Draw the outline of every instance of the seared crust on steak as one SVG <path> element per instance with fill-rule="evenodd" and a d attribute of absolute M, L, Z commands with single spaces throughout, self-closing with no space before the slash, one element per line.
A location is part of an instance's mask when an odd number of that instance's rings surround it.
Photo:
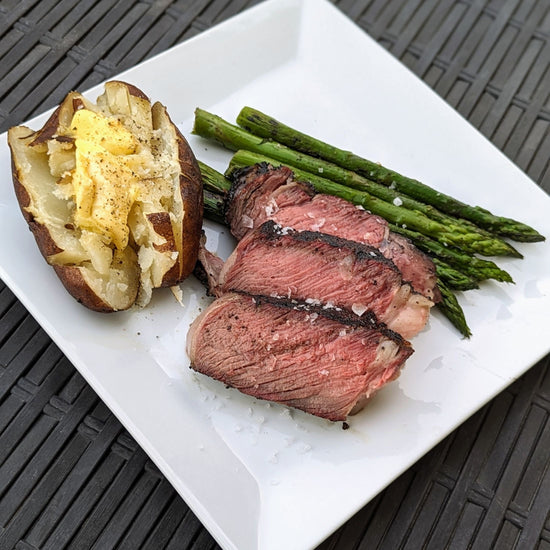
<path fill-rule="evenodd" d="M 400 272 L 394 263 L 386 258 L 379 250 L 371 246 L 354 241 L 347 240 L 334 235 L 313 231 L 297 231 L 291 228 L 282 226 L 272 221 L 267 221 L 258 228 L 257 234 L 268 240 L 278 241 L 283 237 L 290 234 L 294 241 L 308 243 L 324 243 L 334 248 L 346 249 L 352 251 L 358 260 L 371 260 L 375 257 L 378 262 L 384 263 L 388 269 L 392 270 L 401 275 Z"/>

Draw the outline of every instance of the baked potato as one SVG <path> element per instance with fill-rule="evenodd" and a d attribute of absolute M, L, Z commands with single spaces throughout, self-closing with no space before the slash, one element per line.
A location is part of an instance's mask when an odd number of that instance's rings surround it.
<path fill-rule="evenodd" d="M 109 81 L 95 104 L 77 92 L 70 92 L 41 129 L 34 131 L 24 126 L 11 127 L 8 132 L 8 143 L 11 151 L 13 181 L 18 203 L 42 253 L 70 294 L 85 306 L 98 312 L 112 312 L 148 304 L 153 288 L 177 285 L 191 273 L 196 263 L 201 232 L 203 209 L 201 173 L 190 146 L 170 118 L 165 107 L 157 102 L 152 104 L 146 95 L 135 86 L 119 81 Z"/>

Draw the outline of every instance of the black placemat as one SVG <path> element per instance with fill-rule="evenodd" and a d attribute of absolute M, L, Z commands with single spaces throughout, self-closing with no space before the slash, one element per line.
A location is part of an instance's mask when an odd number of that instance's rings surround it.
<path fill-rule="evenodd" d="M 216 543 L 153 464 L 9 290 L 0 283 L 0 549 L 197 549 L 216 548 Z M 386 489 L 319 547 L 323 550 L 372 549 L 550 548 L 550 421 L 550 378 L 548 356 L 471 418 Z M 353 0 L 334 3 L 419 76 L 548 192 L 550 188 L 549 154 L 550 150 L 550 5 L 547 0 Z M 1 131 L 57 104 L 70 89 L 85 89 L 257 3 L 239 0 L 149 1 L 4 0 L 0 4 L 0 126 Z"/>

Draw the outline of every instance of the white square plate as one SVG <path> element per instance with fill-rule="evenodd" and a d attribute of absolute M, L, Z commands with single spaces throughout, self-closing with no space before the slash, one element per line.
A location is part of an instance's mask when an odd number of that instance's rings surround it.
<path fill-rule="evenodd" d="M 412 341 L 416 350 L 399 379 L 381 391 L 350 423 L 351 429 L 242 395 L 190 371 L 184 343 L 189 324 L 208 302 L 200 285 L 191 277 L 183 286 L 183 306 L 167 291 L 159 291 L 147 309 L 105 316 L 85 310 L 70 297 L 42 259 L 20 213 L 11 187 L 9 150 L 3 146 L 0 155 L 3 184 L 0 195 L 0 275 L 146 451 L 223 548 L 276 550 L 314 547 L 458 425 L 550 351 L 550 255 L 548 243 L 519 245 L 526 259 L 498 261 L 515 278 L 515 286 L 488 282 L 460 297 L 474 336 L 466 341 L 435 311 L 428 328 Z M 270 0 L 120 75 L 165 105 L 190 142 L 198 158 L 223 171 L 231 154 L 190 134 L 195 106 L 203 107 L 233 122 L 242 105 L 252 105 L 309 133 L 409 174 L 464 200 L 529 223 L 550 236 L 550 198 L 423 83 L 325 0 Z M 224 256 L 234 244 L 224 228 L 207 222 L 208 247 Z M 37 129 L 46 118 L 42 116 L 28 124 Z M 99 86 L 88 93 L 95 100 Z"/>

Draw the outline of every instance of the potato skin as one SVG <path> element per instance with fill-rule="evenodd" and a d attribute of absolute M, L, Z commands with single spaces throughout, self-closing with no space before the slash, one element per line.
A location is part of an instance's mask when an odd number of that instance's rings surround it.
<path fill-rule="evenodd" d="M 78 92 L 70 92 L 49 118 L 41 129 L 35 131 L 18 126 L 9 130 L 8 137 L 12 158 L 12 176 L 15 194 L 23 216 L 36 241 L 41 254 L 52 267 L 65 288 L 79 303 L 96 312 L 108 313 L 131 308 L 138 298 L 139 283 L 128 285 L 127 296 L 111 300 L 112 296 L 97 283 L 96 276 L 88 266 L 64 265 L 51 261 L 51 257 L 64 251 L 61 245 L 55 241 L 47 225 L 39 222 L 34 215 L 36 204 L 32 204 L 34 194 L 30 192 L 28 170 L 22 168 L 34 157 L 21 154 L 21 142 L 30 149 L 44 151 L 48 140 L 72 141 L 72 138 L 62 135 L 62 130 L 69 127 L 73 112 L 87 106 L 87 101 Z M 176 263 L 162 276 L 161 286 L 173 286 L 183 281 L 192 271 L 197 260 L 203 213 L 202 178 L 196 159 L 187 141 L 169 117 L 164 106 L 157 103 L 152 106 L 148 97 L 134 85 L 119 81 L 112 81 L 106 84 L 126 88 L 128 95 L 143 100 L 153 115 L 154 109 L 161 109 L 170 126 L 176 141 L 171 138 L 172 150 L 177 150 L 180 168 L 179 185 L 174 188 L 174 193 L 179 193 L 184 214 L 181 220 L 179 215 L 176 222 L 169 212 L 158 212 L 147 214 L 147 218 L 156 233 L 166 240 L 161 244 L 154 244 L 154 249 L 169 256 L 178 251 Z M 88 282 L 90 276 L 93 280 L 95 291 Z M 69 221 L 66 226 L 69 232 L 73 223 Z M 133 273 L 135 267 L 128 272 Z"/>
<path fill-rule="evenodd" d="M 32 147 L 46 142 L 54 137 L 58 133 L 60 126 L 69 122 L 69 117 L 79 109 L 85 106 L 83 99 L 77 92 L 70 92 L 63 101 L 54 111 L 50 116 L 42 128 L 34 133 L 34 138 L 30 144 Z"/>
<path fill-rule="evenodd" d="M 47 227 L 35 221 L 34 216 L 29 212 L 28 208 L 31 202 L 30 196 L 27 190 L 23 184 L 19 169 L 16 165 L 14 158 L 12 158 L 12 176 L 14 188 L 17 200 L 24 218 L 27 223 L 30 230 L 33 234 L 37 243 L 39 249 L 45 259 L 54 254 L 61 252 L 62 250 L 54 241 Z"/>
<path fill-rule="evenodd" d="M 83 276 L 80 268 L 67 266 L 53 265 L 54 270 L 65 288 L 80 304 L 91 310 L 101 313 L 110 313 L 130 308 L 133 304 L 135 300 L 135 294 L 133 299 L 128 299 L 128 304 L 126 308 L 113 308 L 113 306 L 105 301 L 93 291 Z"/>
<path fill-rule="evenodd" d="M 138 98 L 143 99 L 150 103 L 150 98 L 141 90 L 134 85 L 120 80 L 110 80 L 109 84 L 121 85 L 127 88 L 129 95 L 131 95 Z"/>
<path fill-rule="evenodd" d="M 203 205 L 202 176 L 196 159 L 186 139 L 167 114 L 168 119 L 175 129 L 178 145 L 178 153 L 181 170 L 180 177 L 180 190 L 185 214 L 181 229 L 182 233 L 181 253 L 179 260 L 177 273 L 171 273 L 177 267 L 175 266 L 167 273 L 163 281 L 163 286 L 172 286 L 182 281 L 192 273 L 198 258 L 199 244 L 202 227 L 203 215 Z"/>

